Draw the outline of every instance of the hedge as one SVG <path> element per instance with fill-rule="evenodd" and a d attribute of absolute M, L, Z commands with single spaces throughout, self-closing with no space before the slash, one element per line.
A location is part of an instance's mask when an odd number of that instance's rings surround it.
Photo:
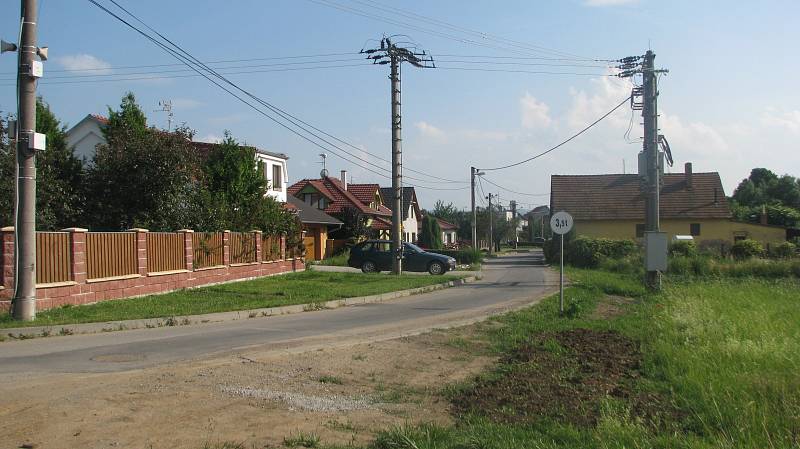
<path fill-rule="evenodd" d="M 483 259 L 483 254 L 481 251 L 472 249 L 456 250 L 432 250 L 428 252 L 449 256 L 455 258 L 458 264 L 469 264 L 480 263 Z"/>

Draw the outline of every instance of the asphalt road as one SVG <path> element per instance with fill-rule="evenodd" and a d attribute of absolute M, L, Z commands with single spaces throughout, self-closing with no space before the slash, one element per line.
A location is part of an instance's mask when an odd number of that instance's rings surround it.
<path fill-rule="evenodd" d="M 556 289 L 557 276 L 543 265 L 541 253 L 533 252 L 498 258 L 485 262 L 483 281 L 392 301 L 322 311 L 218 323 L 69 336 L 5 342 L 0 344 L 0 374 L 39 374 L 69 372 L 110 372 L 137 369 L 186 360 L 275 348 L 281 350 L 314 345 L 326 345 L 349 340 L 363 341 L 376 340 L 417 333 L 437 327 L 444 327 L 477 321 L 490 315 L 529 304 Z"/>

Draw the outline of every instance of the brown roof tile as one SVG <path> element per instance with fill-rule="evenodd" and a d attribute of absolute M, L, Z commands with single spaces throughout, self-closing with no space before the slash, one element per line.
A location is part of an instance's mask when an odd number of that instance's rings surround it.
<path fill-rule="evenodd" d="M 551 209 L 555 211 L 566 210 L 577 220 L 599 220 L 624 219 L 645 220 L 645 197 L 640 188 L 640 179 L 638 175 L 609 174 L 607 175 L 551 175 Z M 661 191 L 660 212 L 661 219 L 692 218 L 719 218 L 726 219 L 732 216 L 718 172 L 694 173 L 692 177 L 692 187 L 688 188 L 685 174 L 666 174 L 663 178 L 663 186 Z"/>
<path fill-rule="evenodd" d="M 324 195 L 330 200 L 330 204 L 324 209 L 324 213 L 331 214 L 338 213 L 348 207 L 354 207 L 364 214 L 380 216 L 387 216 L 391 215 L 391 211 L 385 208 L 375 209 L 371 208 L 352 193 L 345 189 L 340 180 L 330 177 L 326 177 L 321 179 L 305 179 L 296 183 L 289 187 L 288 192 L 291 195 L 296 196 L 306 185 L 310 184 L 318 191 Z"/>

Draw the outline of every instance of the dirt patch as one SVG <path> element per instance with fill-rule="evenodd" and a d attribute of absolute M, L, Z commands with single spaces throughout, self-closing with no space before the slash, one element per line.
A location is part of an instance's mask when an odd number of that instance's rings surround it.
<path fill-rule="evenodd" d="M 475 346 L 464 344 L 474 339 L 473 326 L 462 329 L 432 332 L 414 337 L 310 351 L 266 351 L 251 350 L 208 361 L 176 364 L 133 372 L 106 374 L 65 374 L 49 376 L 17 376 L 0 384 L 0 449 L 32 444 L 39 448 L 172 448 L 193 449 L 228 441 L 243 443 L 244 447 L 282 447 L 285 438 L 313 435 L 326 445 L 364 444 L 372 440 L 376 431 L 406 423 L 434 422 L 444 425 L 452 422 L 448 402 L 441 394 L 442 386 L 461 381 L 486 369 L 496 359 L 476 353 Z"/>
<path fill-rule="evenodd" d="M 589 318 L 597 320 L 612 319 L 622 315 L 626 312 L 625 307 L 633 303 L 634 299 L 619 296 L 607 295 L 598 302 L 594 311 L 590 314 Z"/>
<path fill-rule="evenodd" d="M 672 413 L 663 398 L 653 393 L 644 394 L 637 391 L 635 382 L 640 376 L 642 357 L 636 342 L 614 331 L 600 331 L 584 329 L 574 329 L 565 331 L 537 335 L 528 343 L 516 349 L 500 362 L 501 368 L 453 398 L 453 411 L 457 414 L 481 414 L 497 422 L 524 424 L 546 419 L 555 419 L 586 427 L 595 426 L 600 416 L 600 406 L 607 397 L 622 399 L 630 405 L 632 414 L 655 422 L 657 417 Z"/>

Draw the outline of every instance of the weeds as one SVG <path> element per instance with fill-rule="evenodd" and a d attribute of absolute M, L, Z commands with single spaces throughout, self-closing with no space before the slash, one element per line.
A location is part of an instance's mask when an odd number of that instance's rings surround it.
<path fill-rule="evenodd" d="M 318 382 L 325 384 L 331 384 L 342 385 L 343 383 L 342 379 L 338 377 L 330 375 L 325 375 L 318 378 Z"/>
<path fill-rule="evenodd" d="M 320 442 L 320 438 L 316 434 L 310 433 L 306 434 L 306 433 L 301 432 L 291 437 L 284 437 L 283 442 L 283 446 L 291 448 L 299 447 L 310 448 L 314 448 L 318 447 Z"/>

